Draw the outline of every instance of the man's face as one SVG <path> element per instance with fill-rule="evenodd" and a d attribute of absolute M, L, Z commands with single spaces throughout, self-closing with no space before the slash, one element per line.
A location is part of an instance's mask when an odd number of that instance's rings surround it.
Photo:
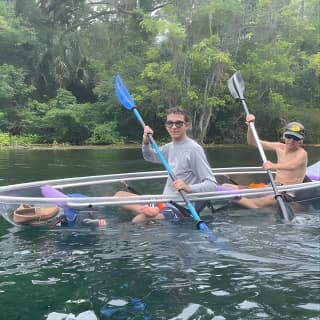
<path fill-rule="evenodd" d="M 297 138 L 297 137 L 294 136 L 289 134 L 285 134 L 287 135 L 284 135 L 284 140 L 287 147 L 287 148 L 292 149 L 296 149 L 302 142 L 302 140 Z"/>
<path fill-rule="evenodd" d="M 189 123 L 185 122 L 184 115 L 180 114 L 168 114 L 167 117 L 166 124 L 166 128 L 169 134 L 173 141 L 179 141 L 185 139 L 187 135 L 187 130 L 189 127 Z"/>

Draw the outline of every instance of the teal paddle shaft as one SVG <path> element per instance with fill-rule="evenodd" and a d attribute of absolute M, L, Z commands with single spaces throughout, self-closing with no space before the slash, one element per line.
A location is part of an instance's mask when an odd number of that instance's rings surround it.
<path fill-rule="evenodd" d="M 173 181 L 177 180 L 176 176 L 175 175 L 157 144 L 152 135 L 153 134 L 148 134 L 148 137 L 151 143 L 153 148 L 157 154 L 161 162 L 165 168 L 168 173 L 170 177 Z M 194 207 L 190 201 L 187 198 L 184 191 L 183 190 L 179 190 L 179 192 L 181 196 L 186 204 L 191 214 L 196 221 L 200 223 L 204 223 L 200 220 L 200 218 Z M 134 111 L 135 116 L 144 129 L 146 126 L 137 108 L 133 108 L 133 113 Z"/>
<path fill-rule="evenodd" d="M 146 126 L 141 115 L 135 105 L 135 103 L 131 96 L 129 92 L 122 81 L 119 75 L 117 75 L 115 81 L 115 88 L 117 96 L 121 104 L 128 110 L 132 110 L 136 118 L 143 128 Z M 197 227 L 201 230 L 206 232 L 210 231 L 208 227 L 200 218 L 194 207 L 187 197 L 184 190 L 179 190 L 180 194 L 187 206 L 192 216 L 197 223 Z M 168 173 L 170 178 L 174 181 L 176 180 L 175 174 L 173 172 L 166 159 L 163 155 L 152 135 L 148 133 L 148 137 L 151 143 L 161 162 L 165 168 Z M 209 240 L 214 241 L 218 238 L 211 233 L 210 232 Z"/>

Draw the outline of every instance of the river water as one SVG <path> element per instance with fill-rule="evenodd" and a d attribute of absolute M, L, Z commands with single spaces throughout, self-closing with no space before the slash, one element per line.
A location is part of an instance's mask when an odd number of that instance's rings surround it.
<path fill-rule="evenodd" d="M 220 240 L 212 244 L 202 232 L 197 230 L 193 220 L 176 223 L 164 221 L 133 225 L 127 216 L 119 218 L 117 223 L 95 230 L 79 229 L 33 230 L 19 230 L 0 219 L 0 319 L 17 320 L 51 320 L 70 319 L 88 320 L 99 319 L 186 320 L 281 319 L 320 320 L 320 212 L 310 212 L 301 215 L 298 224 L 279 224 L 271 214 L 254 213 L 241 215 L 231 215 L 224 211 L 206 217 L 205 222 Z M 163 169 L 159 166 L 144 162 L 138 149 L 94 149 L 89 150 L 18 150 L 0 151 L 0 184 L 5 185 L 23 182 L 80 176 Z M 214 147 L 206 150 L 211 165 L 215 167 L 244 166 L 255 166 L 260 164 L 260 158 L 255 149 L 244 147 Z M 319 160 L 320 147 L 308 147 L 310 164 Z M 106 219 L 115 219 L 114 212 L 106 213 Z M 143 191 L 147 193 L 148 187 L 147 182 Z"/>

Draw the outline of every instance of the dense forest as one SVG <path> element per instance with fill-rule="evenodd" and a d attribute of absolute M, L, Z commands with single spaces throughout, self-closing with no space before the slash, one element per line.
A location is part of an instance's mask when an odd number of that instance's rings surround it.
<path fill-rule="evenodd" d="M 179 105 L 186 109 L 192 117 L 192 136 L 202 144 L 245 143 L 244 113 L 241 104 L 233 99 L 228 90 L 227 81 L 236 70 L 240 70 L 246 85 L 245 94 L 250 111 L 256 115 L 256 126 L 261 138 L 278 140 L 286 123 L 292 121 L 299 121 L 306 126 L 306 143 L 320 143 L 320 91 L 319 84 L 320 62 L 319 44 L 320 40 L 319 19 L 320 1 L 314 0 L 81 0 L 0 0 L 0 144 L 25 143 L 67 143 L 75 145 L 92 144 L 101 145 L 140 142 L 142 130 L 131 112 L 122 107 L 117 100 L 114 88 L 115 75 L 120 74 L 145 120 L 155 131 L 155 139 L 166 142 L 167 136 L 164 126 L 165 111 L 169 106 Z"/>

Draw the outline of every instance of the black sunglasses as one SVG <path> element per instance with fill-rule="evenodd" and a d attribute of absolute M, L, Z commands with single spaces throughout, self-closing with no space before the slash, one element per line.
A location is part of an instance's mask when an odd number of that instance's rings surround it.
<path fill-rule="evenodd" d="M 179 120 L 177 121 L 166 121 L 165 126 L 169 128 L 171 128 L 175 125 L 176 128 L 181 128 L 184 124 L 186 122 Z"/>
<path fill-rule="evenodd" d="M 286 139 L 293 139 L 295 141 L 300 141 L 301 139 L 293 135 L 287 134 L 285 136 Z"/>

